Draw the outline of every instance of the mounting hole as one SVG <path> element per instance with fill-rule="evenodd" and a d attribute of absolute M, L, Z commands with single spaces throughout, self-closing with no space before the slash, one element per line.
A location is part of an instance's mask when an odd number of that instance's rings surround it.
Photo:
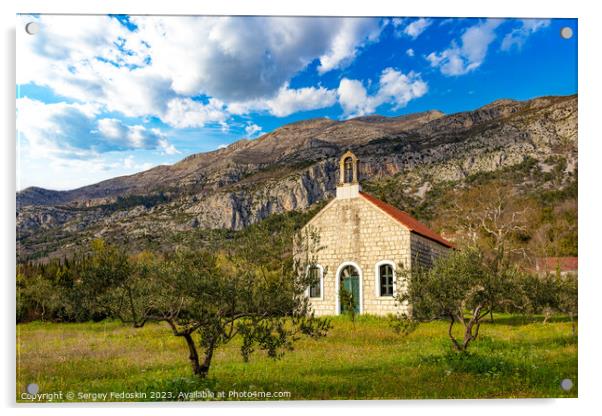
<path fill-rule="evenodd" d="M 25 30 L 28 34 L 33 35 L 39 32 L 39 25 L 35 22 L 30 22 L 26 24 L 25 29 Z"/>
<path fill-rule="evenodd" d="M 568 379 L 563 379 L 560 384 L 562 389 L 566 391 L 570 391 L 572 389 L 573 385 L 573 384 L 572 380 L 567 378 Z"/>
<path fill-rule="evenodd" d="M 572 28 L 568 27 L 563 27 L 560 32 L 561 37 L 564 39 L 569 39 L 573 37 L 573 32 Z"/>

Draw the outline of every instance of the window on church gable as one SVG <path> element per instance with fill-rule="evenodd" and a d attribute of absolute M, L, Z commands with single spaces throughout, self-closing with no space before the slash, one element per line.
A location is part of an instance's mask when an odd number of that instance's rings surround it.
<path fill-rule="evenodd" d="M 351 157 L 347 157 L 344 161 L 344 183 L 352 183 L 353 181 L 353 160 Z"/>
<path fill-rule="evenodd" d="M 311 266 L 308 271 L 311 282 L 309 289 L 309 298 L 322 298 L 322 272 L 320 267 L 316 266 Z"/>
<path fill-rule="evenodd" d="M 388 264 L 384 264 L 379 266 L 379 276 L 380 296 L 394 296 L 394 274 L 392 265 Z"/>

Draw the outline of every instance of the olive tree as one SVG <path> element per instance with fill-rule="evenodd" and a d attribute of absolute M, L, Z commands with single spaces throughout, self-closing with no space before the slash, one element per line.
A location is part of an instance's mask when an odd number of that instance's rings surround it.
<path fill-rule="evenodd" d="M 550 273 L 540 274 L 533 272 L 525 275 L 522 283 L 525 291 L 528 295 L 529 303 L 523 312 L 530 314 L 540 313 L 544 315 L 543 323 L 546 323 L 554 311 L 558 310 L 559 291 L 560 287 L 559 282 L 556 275 Z"/>
<path fill-rule="evenodd" d="M 568 274 L 563 277 L 558 270 L 556 274 L 559 288 L 558 295 L 558 300 L 557 307 L 559 311 L 568 315 L 570 319 L 573 335 L 576 335 L 577 329 L 576 319 L 578 311 L 578 279 L 576 274 Z"/>
<path fill-rule="evenodd" d="M 523 292 L 529 300 L 527 311 L 531 313 L 544 313 L 544 318 L 543 323 L 545 324 L 553 312 L 567 314 L 572 324 L 572 333 L 576 334 L 576 328 L 575 319 L 577 315 L 578 299 L 578 283 L 577 274 L 573 273 L 563 274 L 558 267 L 554 273 L 549 272 L 544 274 L 536 273 L 526 274 L 523 280 Z"/>
<path fill-rule="evenodd" d="M 32 316 L 43 321 L 49 320 L 63 305 L 61 294 L 57 292 L 50 281 L 46 279 L 40 274 L 36 274 L 29 279 L 25 279 L 23 275 L 17 274 L 17 311 L 23 314 L 27 311 Z"/>
<path fill-rule="evenodd" d="M 516 269 L 506 268 L 504 273 L 492 273 L 483 257 L 482 253 L 476 247 L 463 250 L 458 250 L 435 260 L 433 267 L 427 268 L 416 266 L 410 271 L 402 269 L 399 274 L 404 288 L 397 296 L 397 302 L 410 305 L 410 313 L 397 316 L 392 325 L 398 331 L 408 333 L 416 328 L 419 323 L 441 319 L 449 321 L 447 333 L 455 349 L 459 351 L 465 351 L 473 340 L 477 339 L 483 319 L 494 309 L 510 305 L 514 307 L 523 302 L 522 294 L 518 288 L 519 274 Z M 454 332 L 454 325 L 461 325 L 463 335 L 459 338 Z"/>
<path fill-rule="evenodd" d="M 116 247 L 98 241 L 93 248 L 93 253 L 81 274 L 80 288 L 91 304 L 136 327 L 143 327 L 147 322 L 158 321 L 167 323 L 173 335 L 183 338 L 187 346 L 193 374 L 204 378 L 208 374 L 215 350 L 239 335 L 242 340 L 241 354 L 246 361 L 256 348 L 266 351 L 269 357 L 277 358 L 287 349 L 292 349 L 294 341 L 302 334 L 317 337 L 325 335 L 329 327 L 329 322 L 315 318 L 304 295 L 309 282 L 305 264 L 288 256 L 268 266 L 239 257 L 208 251 L 177 250 L 171 254 L 161 257 L 145 253 L 132 260 Z"/>

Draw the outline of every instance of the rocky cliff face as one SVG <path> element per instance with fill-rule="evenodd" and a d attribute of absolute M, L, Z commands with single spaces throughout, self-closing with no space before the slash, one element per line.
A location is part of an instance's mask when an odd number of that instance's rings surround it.
<path fill-rule="evenodd" d="M 553 157 L 561 157 L 566 161 L 565 174 L 573 174 L 577 168 L 577 96 L 547 97 L 521 102 L 509 100 L 496 101 L 477 110 L 449 115 L 434 111 L 399 117 L 368 116 L 345 121 L 314 119 L 286 125 L 255 140 L 242 140 L 224 149 L 190 156 L 172 166 L 160 166 L 138 174 L 113 179 L 70 191 L 58 192 L 31 187 L 17 194 L 17 245 L 22 258 L 34 255 L 50 255 L 82 239 L 118 234 L 126 238 L 203 228 L 241 229 L 274 213 L 305 208 L 333 196 L 336 185 L 338 157 L 347 149 L 353 150 L 361 160 L 361 177 L 363 181 L 399 174 L 403 175 L 405 187 L 399 192 L 411 192 L 421 198 L 435 182 L 461 179 L 475 173 L 493 171 L 520 163 L 528 157 L 536 159 L 544 171 Z"/>

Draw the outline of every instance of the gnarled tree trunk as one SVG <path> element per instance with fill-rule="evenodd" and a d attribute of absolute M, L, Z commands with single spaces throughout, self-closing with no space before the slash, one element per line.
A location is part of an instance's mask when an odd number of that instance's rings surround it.
<path fill-rule="evenodd" d="M 205 377 L 207 373 L 208 369 L 204 371 L 202 367 L 199 362 L 199 357 L 196 346 L 192 337 L 191 333 L 186 333 L 181 336 L 183 336 L 187 344 L 189 351 L 189 358 L 192 368 L 193 374 L 201 377 Z"/>
<path fill-rule="evenodd" d="M 202 364 L 200 367 L 200 373 L 199 375 L 203 378 L 205 378 L 208 374 L 215 346 L 215 342 L 210 342 L 205 351 L 205 356 Z"/>

